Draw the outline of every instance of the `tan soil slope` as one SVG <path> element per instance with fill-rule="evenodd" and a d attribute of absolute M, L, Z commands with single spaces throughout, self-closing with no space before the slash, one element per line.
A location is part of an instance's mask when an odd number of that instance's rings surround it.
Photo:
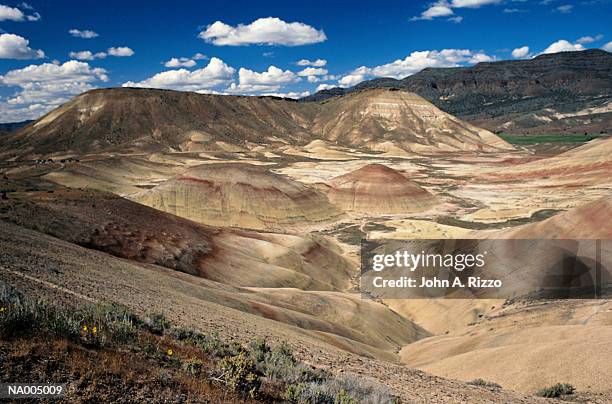
<path fill-rule="evenodd" d="M 330 328 L 326 330 L 313 330 L 299 327 L 304 323 L 291 325 L 263 318 L 253 303 L 269 297 L 245 290 L 223 285 L 186 274 L 156 266 L 136 263 L 114 257 L 104 253 L 86 249 L 28 229 L 0 221 L 0 280 L 15 286 L 21 290 L 62 301 L 87 299 L 91 301 L 114 301 L 125 304 L 138 314 L 153 311 L 163 312 L 174 323 L 210 334 L 217 331 L 225 339 L 246 343 L 265 336 L 271 343 L 281 340 L 288 341 L 296 350 L 298 357 L 318 366 L 329 368 L 334 372 L 356 373 L 388 385 L 406 402 L 423 403 L 490 403 L 505 402 L 520 403 L 545 402 L 538 399 L 503 390 L 489 389 L 432 376 L 403 366 L 351 354 L 335 347 L 339 346 L 362 355 L 392 358 L 376 347 L 390 346 L 386 340 L 391 324 L 396 323 L 398 337 L 401 330 L 405 333 L 404 340 L 409 338 L 410 325 L 397 317 L 384 320 L 384 306 L 368 301 L 350 302 L 351 298 L 346 296 L 348 307 L 336 307 L 345 314 L 350 313 L 349 307 L 357 308 L 357 315 L 348 321 L 353 335 L 369 342 L 369 346 L 332 332 L 343 333 L 346 328 L 334 321 L 320 320 Z M 369 334 L 359 333 L 353 324 L 367 313 L 377 319 L 363 318 L 362 328 Z M 330 295 L 333 300 L 317 302 L 315 306 L 327 305 L 331 309 L 341 301 Z M 365 329 L 371 320 L 387 329 Z M 297 312 L 293 313 L 299 319 L 307 318 Z M 364 305 L 375 305 L 368 310 Z"/>
<path fill-rule="evenodd" d="M 309 138 L 303 127 L 318 108 L 316 104 L 301 103 L 265 97 L 219 96 L 166 90 L 114 88 L 88 91 L 13 134 L 0 138 L 0 150 L 11 150 L 12 154 L 34 156 L 59 152 L 81 154 L 93 153 L 105 150 L 127 151 L 184 150 L 215 150 L 219 148 L 217 141 L 242 147 L 246 141 L 267 143 L 273 137 L 280 137 L 287 141 L 305 144 Z"/>
<path fill-rule="evenodd" d="M 610 174 L 612 170 L 612 138 L 608 137 L 591 141 L 586 144 L 550 158 L 522 164 L 499 171 L 489 173 L 490 177 L 497 179 L 506 179 L 514 181 L 521 180 L 534 180 L 545 179 L 558 184 L 569 181 L 583 187 L 594 184 L 610 183 L 611 179 Z"/>
<path fill-rule="evenodd" d="M 322 239 L 269 233 L 265 234 L 207 227 L 107 193 L 66 189 L 57 189 L 53 193 L 36 192 L 19 195 L 11 194 L 10 198 L 0 204 L 0 218 L 90 248 L 103 251 L 119 257 L 146 263 L 152 263 L 232 285 L 258 287 L 291 287 L 318 290 L 343 290 L 349 287 L 356 272 L 354 266 L 341 256 L 336 247 Z"/>
<path fill-rule="evenodd" d="M 436 198 L 430 193 L 391 168 L 381 164 L 370 164 L 347 174 L 336 177 L 329 182 L 330 188 L 327 196 L 331 202 L 346 211 L 370 214 L 397 214 L 418 212 L 427 210 L 437 204 Z"/>
<path fill-rule="evenodd" d="M 487 233 L 481 232 L 480 235 L 487 234 L 487 238 L 535 239 L 541 238 L 548 239 L 612 239 L 612 226 L 608 225 L 612 222 L 612 196 L 599 199 L 595 201 L 556 215 L 540 222 L 527 224 L 507 229 Z"/>
<path fill-rule="evenodd" d="M 130 197 L 135 200 L 148 206 L 205 224 L 217 226 L 229 226 L 256 229 L 281 230 L 314 225 L 339 218 L 341 213 L 336 207 L 330 204 L 325 195 L 314 189 L 281 175 L 273 173 L 263 167 L 231 163 L 227 164 L 203 165 L 190 169 L 180 176 L 149 190 Z"/>
<path fill-rule="evenodd" d="M 326 139 L 345 145 L 374 147 L 383 142 L 390 142 L 407 151 L 420 152 L 453 151 L 488 151 L 513 150 L 513 147 L 491 132 L 474 126 L 442 111 L 418 95 L 406 91 L 382 89 L 374 89 L 354 93 L 326 101 L 320 113 L 316 117 L 312 131 Z"/>
<path fill-rule="evenodd" d="M 467 380 L 478 377 L 494 381 L 505 387 L 529 393 L 546 386 L 561 382 L 571 383 L 580 391 L 604 392 L 612 397 L 612 390 L 609 383 L 612 378 L 612 301 L 605 300 L 584 300 L 517 302 L 506 307 L 482 311 L 483 317 L 467 328 L 458 328 L 445 335 L 439 335 L 422 340 L 404 347 L 400 353 L 403 363 L 443 376 Z M 611 239 L 610 227 L 605 225 L 612 220 L 612 199 L 608 197 L 554 216 L 541 222 L 493 232 L 474 232 L 476 237 L 505 238 L 558 238 L 587 239 L 592 238 Z M 611 257 L 607 255 L 604 259 L 608 263 Z"/>

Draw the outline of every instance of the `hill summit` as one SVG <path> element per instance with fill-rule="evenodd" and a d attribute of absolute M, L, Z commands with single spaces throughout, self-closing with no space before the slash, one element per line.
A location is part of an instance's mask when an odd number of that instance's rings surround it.
<path fill-rule="evenodd" d="M 286 145 L 304 146 L 315 140 L 329 141 L 341 146 L 378 150 L 382 143 L 395 145 L 407 151 L 422 152 L 477 150 L 489 151 L 512 149 L 510 145 L 491 133 L 464 122 L 440 110 L 424 99 L 410 92 L 377 89 L 360 92 L 319 103 L 304 103 L 272 97 L 222 96 L 163 90 L 122 88 L 113 88 L 86 92 L 27 126 L 0 139 L 0 156 L 7 158 L 35 158 L 57 154 L 73 154 L 78 155 L 105 152 L 165 152 L 182 151 L 205 152 L 244 151 L 264 148 L 273 150 Z"/>

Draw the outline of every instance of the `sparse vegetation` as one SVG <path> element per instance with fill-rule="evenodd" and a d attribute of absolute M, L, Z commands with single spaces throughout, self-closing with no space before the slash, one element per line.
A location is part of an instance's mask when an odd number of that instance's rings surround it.
<path fill-rule="evenodd" d="M 527 135 L 523 135 L 505 134 L 503 133 L 498 135 L 503 139 L 512 144 L 525 145 L 544 143 L 581 143 L 591 141 L 599 136 L 596 134 L 586 134 L 582 135 L 574 134 L 549 134 Z"/>
<path fill-rule="evenodd" d="M 556 398 L 561 396 L 574 394 L 575 390 L 574 386 L 570 384 L 566 383 L 557 383 L 555 385 L 541 389 L 535 394 L 538 396 L 548 398 Z"/>
<path fill-rule="evenodd" d="M 485 387 L 498 389 L 502 388 L 500 387 L 502 386 L 494 382 L 487 381 L 481 378 L 478 378 L 468 382 L 468 384 Z"/>
<path fill-rule="evenodd" d="M 193 330 L 175 327 L 160 313 L 149 313 L 141 318 L 133 314 L 125 307 L 114 304 L 96 304 L 75 308 L 54 305 L 44 301 L 27 297 L 0 283 L 0 341 L 13 342 L 20 346 L 27 344 L 42 355 L 62 356 L 61 360 L 54 358 L 45 359 L 63 364 L 80 378 L 87 374 L 88 385 L 94 389 L 104 389 L 105 383 L 100 380 L 111 375 L 130 381 L 134 374 L 148 375 L 154 389 L 180 389 L 185 396 L 197 401 L 217 396 L 219 402 L 233 402 L 232 393 L 242 400 L 274 402 L 353 404 L 360 403 L 394 403 L 397 399 L 386 387 L 348 375 L 339 377 L 301 362 L 293 354 L 291 347 L 285 343 L 271 345 L 265 340 L 255 340 L 246 346 L 225 342 L 216 334 L 209 336 Z M 45 367 L 41 370 L 46 378 L 51 368 Z M 10 359 L 0 366 L 11 366 Z M 66 355 L 77 355 L 68 361 Z M 137 362 L 130 359 L 139 355 Z M 49 343 L 60 349 L 50 348 Z M 65 376 L 67 370 L 59 373 Z"/>

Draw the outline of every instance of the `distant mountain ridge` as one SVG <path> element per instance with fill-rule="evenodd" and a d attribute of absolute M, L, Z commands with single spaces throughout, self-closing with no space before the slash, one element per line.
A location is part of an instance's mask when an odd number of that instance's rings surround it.
<path fill-rule="evenodd" d="M 26 121 L 16 122 L 12 122 L 0 123 L 0 134 L 7 133 L 11 132 L 27 125 L 34 121 L 31 120 L 24 120 Z"/>
<path fill-rule="evenodd" d="M 516 60 L 479 63 L 471 67 L 437 68 L 427 68 L 403 79 L 382 78 L 366 81 L 348 89 L 336 88 L 321 91 L 302 99 L 302 101 L 318 101 L 369 88 L 399 88 L 413 92 L 425 98 L 444 111 L 492 131 L 515 133 L 546 133 L 551 132 L 588 133 L 610 132 L 612 128 L 612 53 L 596 49 L 586 51 L 545 54 L 529 60 Z"/>

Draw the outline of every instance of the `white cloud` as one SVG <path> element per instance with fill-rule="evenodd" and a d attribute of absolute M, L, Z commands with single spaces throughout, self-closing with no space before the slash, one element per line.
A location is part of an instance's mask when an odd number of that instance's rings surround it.
<path fill-rule="evenodd" d="M 601 49 L 610 52 L 612 52 L 612 41 L 610 41 L 602 46 Z"/>
<path fill-rule="evenodd" d="M 217 21 L 207 26 L 206 30 L 200 32 L 199 37 L 207 42 L 220 46 L 225 45 L 234 46 L 256 44 L 293 46 L 309 44 L 321 42 L 327 39 L 325 34 L 322 30 L 318 30 L 306 24 L 299 22 L 288 23 L 278 18 L 270 17 L 257 19 L 249 25 L 240 24 L 234 27 L 219 21 Z"/>
<path fill-rule="evenodd" d="M 594 36 L 583 36 L 576 40 L 576 43 L 581 44 L 586 44 L 598 41 L 602 39 L 603 37 L 602 33 Z"/>
<path fill-rule="evenodd" d="M 134 53 L 130 48 L 124 47 L 115 48 L 111 47 L 105 52 L 100 52 L 94 53 L 88 50 L 80 51 L 73 51 L 69 53 L 70 58 L 80 60 L 84 60 L 91 61 L 97 59 L 103 59 L 110 55 L 110 56 L 121 57 L 125 57 L 132 56 Z"/>
<path fill-rule="evenodd" d="M 10 7 L 3 5 L 0 4 L 0 21 L 8 21 L 6 20 L 15 21 L 23 21 L 24 19 L 24 15 L 22 11 L 17 8 Z"/>
<path fill-rule="evenodd" d="M 542 53 L 546 54 L 571 51 L 581 51 L 585 49 L 580 43 L 573 44 L 566 40 L 561 39 L 555 42 L 548 46 Z"/>
<path fill-rule="evenodd" d="M 0 111 L 0 120 L 7 121 L 13 121 L 36 118 L 51 109 L 67 101 L 73 96 L 94 88 L 93 82 L 102 81 L 108 81 L 106 70 L 99 68 L 91 68 L 87 63 L 72 60 L 61 64 L 46 63 L 38 65 L 31 65 L 24 68 L 10 71 L 0 77 L 0 86 L 17 87 L 21 89 L 7 100 L 2 100 Z"/>
<path fill-rule="evenodd" d="M 296 73 L 298 74 L 296 75 L 304 77 L 309 76 L 318 76 L 327 75 L 329 71 L 323 68 L 308 67 Z"/>
<path fill-rule="evenodd" d="M 316 92 L 329 89 L 335 88 L 337 87 L 336 85 L 328 84 L 321 84 L 317 86 L 316 91 Z"/>
<path fill-rule="evenodd" d="M 569 13 L 573 10 L 574 6 L 572 5 L 563 5 L 556 7 L 555 11 L 562 13 Z"/>
<path fill-rule="evenodd" d="M 28 15 L 26 17 L 27 21 L 33 22 L 38 21 L 43 17 L 37 12 L 32 13 L 34 14 Z"/>
<path fill-rule="evenodd" d="M 327 60 L 323 59 L 317 59 L 313 61 L 306 59 L 302 59 L 296 63 L 299 66 L 307 66 L 318 67 L 322 67 L 326 66 L 327 62 Z"/>
<path fill-rule="evenodd" d="M 96 59 L 103 59 L 107 57 L 107 53 L 103 52 L 98 52 L 94 54 L 94 53 L 88 50 L 84 50 L 86 51 L 74 51 L 69 53 L 70 58 L 80 60 L 85 60 L 90 61 Z"/>
<path fill-rule="evenodd" d="M 389 77 L 400 79 L 418 72 L 428 67 L 453 67 L 476 63 L 493 61 L 494 58 L 482 52 L 477 52 L 465 49 L 444 49 L 440 51 L 435 50 L 427 51 L 415 51 L 405 58 L 389 63 L 373 67 L 362 66 L 356 69 L 347 75 L 343 76 L 337 83 L 342 87 L 348 87 L 356 85 L 360 82 L 372 77 Z"/>
<path fill-rule="evenodd" d="M 431 20 L 434 18 L 439 17 L 450 16 L 454 15 L 454 11 L 451 8 L 449 4 L 444 1 L 439 2 L 431 5 L 426 10 L 422 12 L 420 16 L 411 18 L 412 21 L 421 20 Z"/>
<path fill-rule="evenodd" d="M 498 4 L 502 2 L 502 0 L 452 0 L 451 5 L 454 8 L 478 8 L 482 6 L 487 5 Z"/>
<path fill-rule="evenodd" d="M 465 49 L 444 49 L 440 51 L 433 50 L 431 51 L 416 51 L 412 53 L 404 59 L 399 59 L 393 62 L 375 67 L 371 69 L 371 74 L 380 77 L 387 77 L 402 78 L 415 73 L 427 67 L 449 67 L 458 66 L 462 64 L 471 64 L 495 60 L 493 58 L 481 52 L 476 52 Z"/>
<path fill-rule="evenodd" d="M 172 68 L 181 67 L 192 67 L 197 64 L 196 60 L 201 60 L 208 59 L 208 57 L 201 53 L 197 53 L 190 58 L 188 57 L 174 57 L 164 63 L 164 66 Z"/>
<path fill-rule="evenodd" d="M 444 0 L 439 0 L 433 3 L 432 3 L 418 16 L 412 17 L 410 21 L 425 20 L 431 20 L 440 17 L 451 17 L 447 20 L 457 23 L 462 21 L 464 17 L 458 16 L 454 16 L 454 9 L 469 8 L 478 8 L 482 6 L 502 3 L 503 0 L 450 0 L 452 1 Z"/>
<path fill-rule="evenodd" d="M 108 54 L 112 56 L 119 57 L 129 57 L 133 55 L 135 53 L 131 48 L 127 47 L 112 47 L 108 49 Z"/>
<path fill-rule="evenodd" d="M 19 59 L 19 60 L 43 58 L 45 55 L 42 50 L 35 50 L 29 47 L 29 41 L 23 37 L 13 34 L 0 34 L 0 59 Z"/>
<path fill-rule="evenodd" d="M 164 71 L 153 76 L 145 80 L 138 82 L 129 81 L 123 84 L 123 87 L 136 87 L 153 88 L 172 89 L 186 91 L 201 91 L 215 87 L 219 85 L 226 84 L 231 80 L 235 70 L 220 59 L 212 57 L 207 66 L 197 70 L 191 71 L 184 69 Z"/>
<path fill-rule="evenodd" d="M 97 33 L 91 30 L 70 29 L 68 32 L 73 36 L 75 37 L 87 39 L 95 38 L 99 36 Z"/>
<path fill-rule="evenodd" d="M 372 74 L 372 69 L 364 66 L 361 66 L 339 80 L 338 79 L 338 83 L 340 87 L 350 87 L 355 85 L 367 79 L 367 75 L 368 76 Z"/>
<path fill-rule="evenodd" d="M 180 58 L 172 58 L 166 62 L 164 64 L 165 67 L 171 67 L 169 68 L 180 67 L 192 67 L 196 65 L 197 64 L 195 60 L 187 58 L 182 57 Z"/>
<path fill-rule="evenodd" d="M 522 46 L 524 47 L 515 48 L 511 53 L 512 57 L 519 59 L 525 58 L 529 56 L 529 50 L 530 50 L 528 46 Z"/>
<path fill-rule="evenodd" d="M 226 91 L 233 92 L 276 92 L 284 85 L 300 81 L 300 77 L 289 70 L 283 70 L 274 66 L 269 66 L 268 70 L 260 73 L 244 68 L 239 68 L 239 84 L 232 83 Z"/>
<path fill-rule="evenodd" d="M 26 20 L 32 22 L 40 20 L 42 17 L 38 12 L 34 12 L 29 15 L 25 15 L 23 11 L 18 8 L 14 7 L 10 7 L 5 5 L 0 4 L 0 21 L 17 21 L 17 22 Z M 25 3 L 21 3 L 19 7 L 29 10 L 34 10 L 29 4 Z"/>

